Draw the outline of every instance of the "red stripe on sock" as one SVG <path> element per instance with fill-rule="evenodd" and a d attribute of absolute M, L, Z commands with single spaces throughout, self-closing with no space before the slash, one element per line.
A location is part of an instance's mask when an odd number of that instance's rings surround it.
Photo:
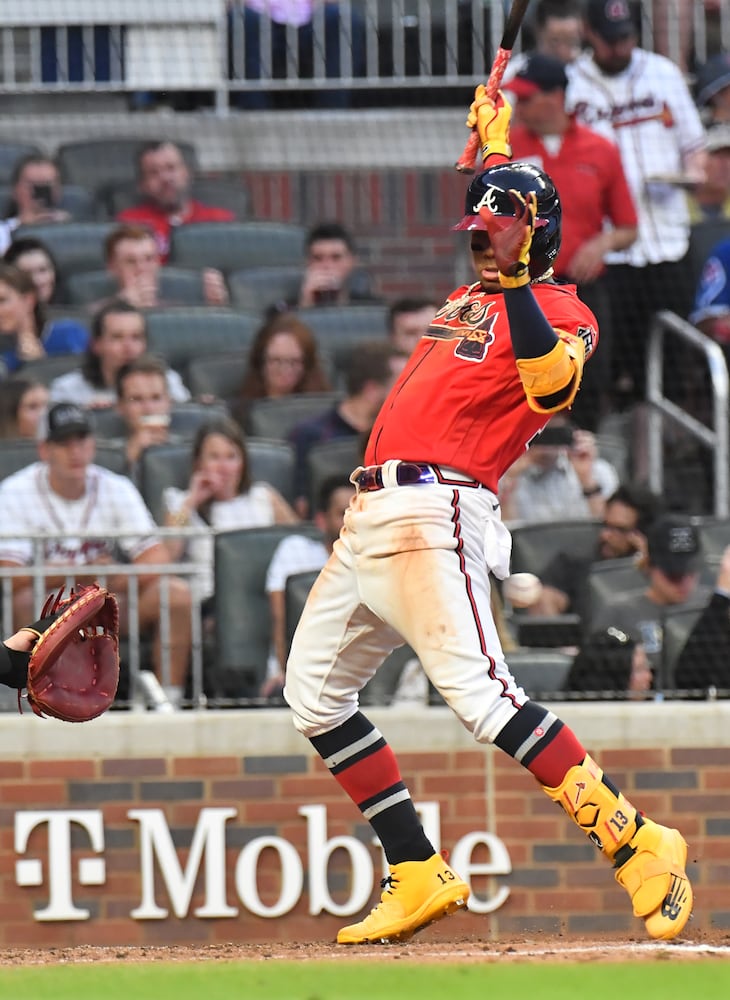
<path fill-rule="evenodd" d="M 373 754 L 366 757 L 335 775 L 336 780 L 356 804 L 369 799 L 401 780 L 399 769 L 395 756 L 390 746 L 386 745 Z"/>
<path fill-rule="evenodd" d="M 528 765 L 528 769 L 542 785 L 552 788 L 557 788 L 561 784 L 570 768 L 581 763 L 585 758 L 587 752 L 569 727 L 564 725 L 558 734 Z"/>

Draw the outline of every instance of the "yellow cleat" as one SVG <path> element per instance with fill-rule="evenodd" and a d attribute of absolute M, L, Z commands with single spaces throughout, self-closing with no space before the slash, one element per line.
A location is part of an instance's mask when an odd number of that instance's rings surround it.
<path fill-rule="evenodd" d="M 685 871 L 687 845 L 679 832 L 646 819 L 627 844 L 634 854 L 616 870 L 616 879 L 628 892 L 632 900 L 634 914 L 643 918 L 649 935 L 654 939 L 669 940 L 679 935 L 690 917 L 693 903 L 693 892 Z"/>
<path fill-rule="evenodd" d="M 406 861 L 390 867 L 390 874 L 381 884 L 383 891 L 380 902 L 363 921 L 343 928 L 338 933 L 337 942 L 342 944 L 383 943 L 408 940 L 413 934 L 430 924 L 466 906 L 470 893 L 469 888 L 437 853 L 430 858 L 421 862 Z"/>

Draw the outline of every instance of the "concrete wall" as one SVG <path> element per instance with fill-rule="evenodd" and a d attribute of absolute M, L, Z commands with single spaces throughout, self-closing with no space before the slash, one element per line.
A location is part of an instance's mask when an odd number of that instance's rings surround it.
<path fill-rule="evenodd" d="M 382 860 L 362 819 L 303 739 L 294 732 L 287 710 L 159 715 L 114 713 L 81 727 L 9 714 L 0 716 L 0 942 L 8 947 L 110 944 L 331 939 L 341 924 L 353 921 L 347 903 L 360 891 L 358 915 L 376 900 Z M 446 708 L 372 710 L 371 716 L 399 754 L 402 772 L 440 843 L 472 867 L 472 886 L 479 911 L 432 928 L 434 936 L 464 934 L 500 940 L 516 933 L 563 930 L 567 933 L 642 932 L 604 860 L 517 764 L 493 748 L 477 747 Z M 692 928 L 730 927 L 730 703 L 563 705 L 556 708 L 637 806 L 657 820 L 678 825 L 690 841 L 690 870 L 697 894 Z"/>

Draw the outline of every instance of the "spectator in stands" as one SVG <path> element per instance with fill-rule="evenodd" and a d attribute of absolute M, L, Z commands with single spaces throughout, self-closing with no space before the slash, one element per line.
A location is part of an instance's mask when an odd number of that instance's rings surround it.
<path fill-rule="evenodd" d="M 129 467 L 133 474 L 143 450 L 153 445 L 165 444 L 171 442 L 170 427 L 172 403 L 167 383 L 167 368 L 159 358 L 144 354 L 121 366 L 116 375 L 117 409 L 124 422 L 126 434 L 123 444 Z"/>
<path fill-rule="evenodd" d="M 730 124 L 730 52 L 720 52 L 710 58 L 705 64 L 698 68 L 696 75 L 695 90 L 697 103 L 704 118 L 709 127 L 715 124 Z"/>
<path fill-rule="evenodd" d="M 612 626 L 588 637 L 582 644 L 572 663 L 565 686 L 565 691 L 606 696 L 610 695 L 640 699 L 652 688 L 653 680 L 652 668 L 642 644 L 621 630 Z"/>
<path fill-rule="evenodd" d="M 105 242 L 105 261 L 107 270 L 117 284 L 116 298 L 122 298 L 141 309 L 159 308 L 180 304 L 170 300 L 160 299 L 159 284 L 162 264 L 153 233 L 147 226 L 131 223 L 119 225 L 110 233 Z M 206 268 L 202 270 L 203 292 L 206 304 L 213 306 L 226 306 L 230 300 L 223 273 L 213 268 Z M 104 303 L 96 303 L 89 308 L 94 310 Z"/>
<path fill-rule="evenodd" d="M 687 515 L 667 514 L 658 518 L 648 531 L 647 540 L 647 588 L 639 595 L 631 594 L 609 606 L 594 610 L 589 630 L 596 631 L 613 626 L 644 645 L 656 679 L 662 677 L 663 617 L 667 609 L 683 608 L 698 600 L 701 592 L 698 588 L 700 561 L 700 547 L 697 529 Z"/>
<path fill-rule="evenodd" d="M 0 263 L 0 333 L 13 337 L 13 346 L 2 352 L 1 357 L 10 372 L 16 371 L 29 361 L 35 361 L 50 355 L 79 354 L 85 350 L 89 341 L 89 333 L 86 327 L 72 319 L 46 320 L 45 308 L 40 299 L 33 279 L 29 273 L 13 265 Z"/>
<path fill-rule="evenodd" d="M 230 419 L 220 418 L 200 426 L 193 443 L 191 459 L 192 464 L 190 481 L 186 491 L 171 486 L 164 490 L 165 527 L 210 527 L 220 530 L 261 527 L 277 524 L 294 524 L 299 520 L 293 510 L 276 489 L 267 483 L 252 480 L 245 437 L 239 426 Z M 209 625 L 214 615 L 214 550 L 210 534 L 202 534 L 191 538 L 170 541 L 169 546 L 173 559 L 186 558 L 199 564 L 204 571 L 200 581 L 204 613 Z"/>
<path fill-rule="evenodd" d="M 574 419 L 584 428 L 594 431 L 609 409 L 612 340 L 610 295 L 606 284 L 604 259 L 607 253 L 626 250 L 637 237 L 637 214 L 615 143 L 580 124 L 565 109 L 567 77 L 563 64 L 553 57 L 536 53 L 526 58 L 523 66 L 511 81 L 509 87 L 516 100 L 518 119 L 510 134 L 513 158 L 536 164 L 550 175 L 560 192 L 571 192 L 562 201 L 562 244 L 554 268 L 555 278 L 578 285 L 578 294 L 596 316 L 601 336 L 600 350 L 585 371 L 581 391 L 572 410 Z"/>
<path fill-rule="evenodd" d="M 646 533 L 659 514 L 662 504 L 661 498 L 643 486 L 623 483 L 607 499 L 596 551 L 588 559 L 569 552 L 558 552 L 541 574 L 542 590 L 539 598 L 529 609 L 529 614 L 549 616 L 570 613 L 578 614 L 584 620 L 588 611 L 588 578 L 591 568 L 596 562 L 634 557 L 638 566 L 643 566 L 646 560 L 647 546 Z"/>
<path fill-rule="evenodd" d="M 567 107 L 575 112 L 578 121 L 605 134 L 617 144 L 638 215 L 639 235 L 629 248 L 612 252 L 607 258 L 607 281 L 611 296 L 613 340 L 613 388 L 619 406 L 643 399 L 645 380 L 645 346 L 652 317 L 657 310 L 669 310 L 686 317 L 691 303 L 691 279 L 685 260 L 689 243 L 689 218 L 684 185 L 704 179 L 704 128 L 680 69 L 666 57 L 639 48 L 637 29 L 626 0 L 587 0 L 583 30 L 590 49 L 568 67 Z M 675 378 L 682 364 L 673 356 L 668 372 Z"/>
<path fill-rule="evenodd" d="M 236 411 L 237 418 L 244 425 L 248 406 L 253 400 L 265 398 L 277 398 L 297 393 L 330 391 L 331 386 L 323 368 L 314 331 L 294 313 L 274 313 L 258 330 L 250 349 L 247 369 L 240 388 Z"/>
<path fill-rule="evenodd" d="M 580 0 L 541 0 L 534 7 L 535 39 L 534 51 L 557 59 L 564 65 L 573 62 L 580 54 L 582 41 L 581 5 Z M 523 68 L 531 52 L 523 52 L 513 56 L 508 65 L 503 80 L 503 88 L 511 91 L 511 81 Z"/>
<path fill-rule="evenodd" d="M 68 574 L 79 580 L 87 576 L 83 567 L 124 561 L 147 566 L 170 562 L 167 547 L 154 536 L 156 526 L 138 491 L 128 478 L 93 464 L 95 445 L 89 414 L 72 402 L 51 406 L 39 431 L 39 461 L 6 478 L 0 485 L 0 524 L 15 537 L 0 542 L 0 567 L 29 566 L 33 561 L 34 542 L 23 537 L 46 532 L 53 536 L 43 543 L 43 559 L 47 569 L 44 585 L 47 591 L 65 585 Z M 188 669 L 190 648 L 190 588 L 185 580 L 169 577 L 170 627 L 170 679 L 162 675 L 162 655 L 159 641 L 162 586 L 160 576 L 144 574 L 139 577 L 138 610 L 140 629 L 155 632 L 154 658 L 155 670 L 172 704 L 180 703 Z M 13 613 L 16 624 L 31 621 L 37 610 L 30 576 L 13 578 Z M 127 596 L 128 576 L 111 574 L 106 583 L 120 599 L 120 619 L 122 634 L 128 634 Z M 138 537 L 113 539 L 118 532 L 138 531 Z M 100 533 L 94 538 L 74 538 L 74 531 Z"/>
<path fill-rule="evenodd" d="M 57 165 L 50 158 L 35 153 L 22 158 L 14 167 L 11 179 L 12 191 L 12 200 L 6 212 L 4 219 L 0 220 L 0 254 L 4 254 L 10 244 L 13 232 L 20 226 L 41 223 L 69 221 L 70 214 L 59 207 L 61 198 L 61 182 Z"/>
<path fill-rule="evenodd" d="M 0 381 L 0 439 L 25 439 L 36 440 L 40 420 L 49 403 L 49 393 L 45 384 L 35 379 L 20 377 Z"/>
<path fill-rule="evenodd" d="M 117 219 L 122 223 L 146 226 L 154 232 L 160 263 L 167 263 L 170 251 L 171 232 L 174 227 L 190 223 L 235 221 L 234 213 L 227 209 L 204 204 L 194 199 L 191 194 L 191 173 L 182 151 L 174 142 L 167 140 L 155 140 L 144 145 L 138 154 L 136 167 L 138 188 L 142 202 L 118 213 Z"/>
<path fill-rule="evenodd" d="M 20 237 L 11 242 L 3 257 L 4 261 L 30 274 L 35 284 L 39 300 L 45 306 L 63 302 L 64 295 L 56 261 L 46 244 L 34 237 Z"/>
<path fill-rule="evenodd" d="M 346 228 L 337 222 L 323 222 L 310 229 L 305 239 L 306 265 L 294 306 L 300 308 L 328 305 L 344 305 L 375 300 L 369 292 L 362 292 L 351 284 L 358 262 L 353 238 Z"/>
<path fill-rule="evenodd" d="M 728 232 L 730 236 L 730 121 L 726 124 L 716 124 L 708 130 L 706 136 L 706 177 L 704 181 L 692 187 L 687 194 L 692 224 L 708 220 L 719 219 L 728 219 Z"/>
<path fill-rule="evenodd" d="M 564 415 L 560 414 L 553 417 L 522 457 L 513 464 L 500 482 L 499 493 L 504 520 L 546 521 L 561 520 L 568 516 L 572 519 L 603 518 L 606 502 L 618 486 L 618 476 L 612 465 L 598 456 L 595 437 L 591 432 L 576 428 Z"/>
<path fill-rule="evenodd" d="M 266 576 L 266 591 L 269 598 L 272 635 L 272 648 L 267 667 L 267 676 L 260 693 L 263 697 L 280 696 L 283 688 L 286 659 L 288 654 L 286 629 L 285 598 L 286 580 L 291 575 L 321 569 L 325 564 L 340 533 L 344 520 L 344 515 L 354 493 L 354 486 L 338 476 L 326 479 L 321 486 L 313 518 L 315 524 L 322 533 L 322 541 L 298 534 L 291 534 L 280 541 L 272 557 Z"/>
<path fill-rule="evenodd" d="M 391 344 L 399 351 L 407 356 L 411 354 L 416 345 L 428 328 L 440 304 L 427 297 L 399 299 L 391 304 L 388 315 L 388 334 Z"/>
<path fill-rule="evenodd" d="M 52 402 L 67 401 L 91 408 L 114 406 L 117 400 L 116 377 L 120 368 L 147 351 L 146 319 L 142 312 L 124 300 L 115 300 L 101 308 L 92 319 L 90 340 L 80 367 L 53 380 L 50 386 Z M 166 376 L 169 395 L 174 402 L 184 402 L 190 399 L 190 394 L 177 371 L 168 368 Z"/>
<path fill-rule="evenodd" d="M 696 291 L 694 304 L 689 316 L 690 321 L 708 336 L 715 340 L 724 350 L 726 358 L 730 358 L 730 235 L 717 244 L 710 253 L 703 266 Z"/>
<path fill-rule="evenodd" d="M 674 677 L 675 687 L 684 690 L 701 690 L 706 693 L 713 689 L 730 690 L 730 546 L 724 550 L 712 595 L 708 603 L 692 628 L 675 665 Z"/>
<path fill-rule="evenodd" d="M 408 357 L 386 340 L 359 343 L 353 347 L 347 368 L 345 397 L 320 415 L 300 422 L 290 431 L 289 440 L 294 446 L 296 454 L 295 489 L 296 499 L 295 506 L 301 517 L 306 517 L 309 509 L 309 483 L 307 469 L 307 458 L 312 445 L 347 437 L 364 437 L 370 430 L 377 415 Z"/>

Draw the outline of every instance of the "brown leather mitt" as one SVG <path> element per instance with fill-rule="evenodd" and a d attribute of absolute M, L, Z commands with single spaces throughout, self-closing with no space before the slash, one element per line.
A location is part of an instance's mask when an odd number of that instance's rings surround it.
<path fill-rule="evenodd" d="M 38 636 L 28 661 L 27 698 L 34 712 L 41 717 L 46 715 L 70 722 L 83 722 L 97 717 L 109 708 L 115 698 L 119 677 L 119 613 L 116 596 L 95 582 L 72 592 L 62 601 L 63 588 L 55 595 L 49 595 L 38 622 L 27 628 Z"/>

